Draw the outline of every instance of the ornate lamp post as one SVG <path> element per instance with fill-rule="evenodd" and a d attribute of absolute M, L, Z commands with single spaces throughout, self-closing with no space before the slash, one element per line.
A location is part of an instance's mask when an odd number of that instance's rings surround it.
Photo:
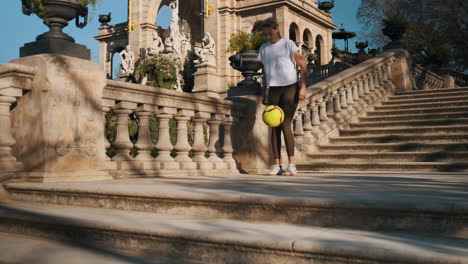
<path fill-rule="evenodd" d="M 44 24 L 49 27 L 49 31 L 38 36 L 35 42 L 28 43 L 20 48 L 20 57 L 28 56 L 46 53 L 54 53 L 90 60 L 90 50 L 83 45 L 76 44 L 74 39 L 63 32 L 63 28 L 67 26 L 69 21 L 75 19 L 75 23 L 77 27 L 82 28 L 87 25 L 88 15 L 88 8 L 82 5 L 81 0 L 42 0 L 42 6 L 36 6 L 33 0 L 22 0 L 22 10 L 25 15 L 30 15 L 34 13 L 39 17 L 44 20 Z M 83 22 L 80 21 L 80 17 L 84 18 Z"/>

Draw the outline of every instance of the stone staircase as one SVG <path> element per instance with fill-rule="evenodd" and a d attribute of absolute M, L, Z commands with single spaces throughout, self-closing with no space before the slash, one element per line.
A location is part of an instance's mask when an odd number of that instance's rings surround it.
<path fill-rule="evenodd" d="M 349 128 L 340 130 L 339 136 L 330 138 L 329 143 L 319 145 L 319 150 L 316 154 L 308 155 L 309 162 L 300 165 L 299 169 L 312 171 L 321 170 L 343 171 L 348 170 L 371 171 L 468 171 L 468 87 L 455 87 L 457 88 L 418 91 L 398 92 L 377 106 L 364 117 L 359 118 L 358 122 L 351 124 Z"/>
<path fill-rule="evenodd" d="M 9 199 L 0 203 L 0 248 L 5 249 L 0 263 L 63 263 L 64 259 L 71 259 L 69 263 L 143 263 L 222 264 L 259 263 L 263 264 L 348 263 L 372 263 L 459 264 L 468 263 L 468 181 L 467 174 L 455 173 L 411 173 L 333 173 L 324 172 L 302 174 L 296 177 L 241 176 L 235 177 L 218 176 L 206 177 L 129 179 L 94 182 L 52 183 L 6 183 Z"/>

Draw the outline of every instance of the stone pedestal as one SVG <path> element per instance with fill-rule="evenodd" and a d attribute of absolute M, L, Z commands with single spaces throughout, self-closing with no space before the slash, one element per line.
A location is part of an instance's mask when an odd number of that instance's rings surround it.
<path fill-rule="evenodd" d="M 79 44 L 73 42 L 68 40 L 55 38 L 47 38 L 45 39 L 41 39 L 33 42 L 27 43 L 24 46 L 20 48 L 20 57 L 33 56 L 31 55 L 45 54 L 49 53 L 65 55 L 87 60 L 90 60 L 91 56 L 91 52 L 86 46 Z"/>
<path fill-rule="evenodd" d="M 454 88 L 455 86 L 455 80 L 453 76 L 449 75 L 444 75 L 442 76 L 444 79 L 444 87 L 442 88 Z"/>
<path fill-rule="evenodd" d="M 221 94 L 226 93 L 221 88 L 221 78 L 217 73 L 217 69 L 216 65 L 205 63 L 203 63 L 195 66 L 197 70 L 193 75 L 194 77 L 194 87 L 192 91 L 193 93 L 197 93 L 216 98 L 222 98 Z"/>
<path fill-rule="evenodd" d="M 258 98 L 260 94 L 260 86 L 243 86 L 231 88 L 228 92 L 228 100 L 246 104 L 247 109 L 246 114 L 238 123 L 233 125 L 232 130 L 232 141 L 235 153 L 234 157 L 238 164 L 241 172 L 252 174 L 263 174 L 268 172 L 270 165 L 274 162 L 270 143 L 271 129 L 262 121 L 262 116 L 265 106 L 258 102 Z"/>
<path fill-rule="evenodd" d="M 106 170 L 105 149 L 101 101 L 102 91 L 106 84 L 105 74 L 95 62 L 54 54 L 44 54 L 22 58 L 11 62 L 35 67 L 37 73 L 32 84 L 32 91 L 22 97 L 20 101 L 12 112 L 12 119 L 13 125 L 16 129 L 15 137 L 17 144 L 15 148 L 30 180 L 44 182 L 111 179 Z"/>

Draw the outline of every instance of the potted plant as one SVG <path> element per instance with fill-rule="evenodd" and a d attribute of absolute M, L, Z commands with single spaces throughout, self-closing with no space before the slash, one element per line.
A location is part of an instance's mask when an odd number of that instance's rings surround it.
<path fill-rule="evenodd" d="M 172 89 L 176 82 L 177 82 L 178 72 L 180 68 L 177 59 L 173 57 L 166 55 L 161 54 L 146 60 L 140 63 L 136 68 L 133 75 L 134 79 L 139 83 L 146 84 L 141 82 L 146 78 L 156 86 L 161 88 Z"/>
<path fill-rule="evenodd" d="M 383 20 L 384 27 L 382 30 L 383 34 L 389 37 L 392 41 L 399 40 L 401 39 L 404 33 L 405 33 L 409 26 L 409 22 L 404 18 L 398 15 L 394 15 Z"/>
<path fill-rule="evenodd" d="M 312 52 L 308 54 L 307 57 L 308 64 L 313 64 L 317 57 L 318 56 L 314 53 Z"/>
<path fill-rule="evenodd" d="M 230 50 L 237 53 L 229 58 L 231 66 L 235 69 L 240 71 L 245 78 L 244 80 L 238 83 L 238 86 L 251 85 L 259 85 L 257 81 L 254 80 L 254 75 L 261 69 L 262 65 L 258 58 L 258 51 L 263 43 L 267 42 L 266 41 L 261 32 L 249 33 L 241 32 L 232 35 L 229 41 L 230 46 Z"/>
<path fill-rule="evenodd" d="M 78 57 L 85 57 L 89 60 L 89 51 L 84 46 L 75 44 L 73 38 L 63 32 L 63 28 L 67 26 L 69 21 L 75 19 L 77 27 L 82 28 L 86 26 L 88 21 L 88 5 L 92 5 L 94 9 L 100 0 L 22 0 L 22 12 L 27 15 L 35 14 L 43 20 L 45 25 L 49 27 L 49 31 L 40 35 L 36 38 L 36 42 L 28 43 L 21 50 L 21 57 L 26 56 L 44 53 L 56 53 Z M 82 16 L 83 22 L 79 21 Z"/>

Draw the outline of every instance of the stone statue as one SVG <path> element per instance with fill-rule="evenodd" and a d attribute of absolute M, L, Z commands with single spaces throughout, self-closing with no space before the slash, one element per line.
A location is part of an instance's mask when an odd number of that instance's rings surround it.
<path fill-rule="evenodd" d="M 132 50 L 130 45 L 127 45 L 126 48 L 119 53 L 121 60 L 120 70 L 121 70 L 120 74 L 124 76 L 128 76 L 132 74 L 133 74 L 135 65 L 135 56 Z"/>
<path fill-rule="evenodd" d="M 179 0 L 174 0 L 174 1 L 170 3 L 169 7 L 171 8 L 171 12 L 172 14 L 170 23 L 171 35 L 178 35 L 179 33 L 178 19 L 179 13 Z"/>
<path fill-rule="evenodd" d="M 149 48 L 147 50 L 147 54 L 150 56 L 155 56 L 159 54 L 163 51 L 164 51 L 164 44 L 161 38 L 158 33 L 159 32 L 153 32 L 152 39 L 153 39 L 151 44 Z"/>
<path fill-rule="evenodd" d="M 215 42 L 213 38 L 211 36 L 209 32 L 206 32 L 204 37 L 202 40 L 201 46 L 197 47 L 195 47 L 195 54 L 200 58 L 194 61 L 196 64 L 207 63 L 211 64 L 216 65 L 216 57 Z"/>

